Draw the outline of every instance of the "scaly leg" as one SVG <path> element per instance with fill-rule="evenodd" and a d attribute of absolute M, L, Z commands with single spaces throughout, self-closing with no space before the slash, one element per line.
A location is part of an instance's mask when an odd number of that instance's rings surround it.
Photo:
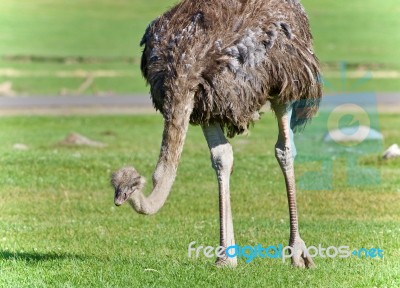
<path fill-rule="evenodd" d="M 210 150 L 212 166 L 216 172 L 219 186 L 220 237 L 220 244 L 224 249 L 223 256 L 217 258 L 216 263 L 217 266 L 231 266 L 233 267 L 237 265 L 237 258 L 230 258 L 225 255 L 225 249 L 231 245 L 235 245 L 233 223 L 230 202 L 230 190 L 229 186 L 230 176 L 233 166 L 233 151 L 231 146 L 225 137 L 222 129 L 219 124 L 215 124 L 208 126 L 203 126 L 202 128 Z"/>
<path fill-rule="evenodd" d="M 291 105 L 284 105 L 273 103 L 272 108 L 275 112 L 277 118 L 279 131 L 278 140 L 275 147 L 275 155 L 282 170 L 285 179 L 288 199 L 290 220 L 290 237 L 289 244 L 292 248 L 292 263 L 295 267 L 310 268 L 314 266 L 313 260 L 306 252 L 306 246 L 299 233 L 298 224 L 298 219 L 296 201 L 295 176 L 294 171 L 294 164 L 293 164 L 296 151 L 293 140 L 293 133 L 290 127 L 290 121 L 292 110 Z"/>

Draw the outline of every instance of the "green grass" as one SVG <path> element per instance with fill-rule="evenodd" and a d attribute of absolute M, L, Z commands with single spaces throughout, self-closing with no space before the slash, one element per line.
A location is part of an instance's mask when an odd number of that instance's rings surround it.
<path fill-rule="evenodd" d="M 190 127 L 176 181 L 166 204 L 157 215 L 146 217 L 134 213 L 130 207 L 115 208 L 109 178 L 111 172 L 125 165 L 134 165 L 149 181 L 158 156 L 162 123 L 161 116 L 97 116 L 41 117 L 14 116 L 0 118 L 0 282 L 0 287 L 188 287 L 360 287 L 400 287 L 400 243 L 399 239 L 400 207 L 400 181 L 398 175 L 399 161 L 380 161 L 381 150 L 361 157 L 359 163 L 364 169 L 373 167 L 381 171 L 381 184 L 376 186 L 347 186 L 345 151 L 340 151 L 332 161 L 333 189 L 315 191 L 299 189 L 298 200 L 301 234 L 308 245 L 348 245 L 353 248 L 379 247 L 385 250 L 383 260 L 316 258 L 317 270 L 297 270 L 278 260 L 257 259 L 248 265 L 241 258 L 237 269 L 218 269 L 213 266 L 214 259 L 188 259 L 187 246 L 192 241 L 205 245 L 217 246 L 218 242 L 218 208 L 217 185 L 213 171 L 210 166 L 208 149 L 199 127 Z M 273 116 L 268 112 L 248 135 L 232 139 L 235 154 L 235 166 L 231 187 L 236 240 L 241 245 L 288 243 L 288 218 L 286 194 L 281 173 L 274 157 L 276 126 Z M 110 144 L 105 148 L 64 147 L 56 144 L 72 131 L 79 132 L 93 139 Z M 400 135 L 398 114 L 381 114 L 380 127 L 385 137 L 384 147 L 396 142 Z M 297 166 L 298 183 L 314 164 L 303 160 Z M 299 157 L 315 156 L 315 152 L 304 149 L 299 136 Z M 321 114 L 306 131 L 316 131 L 325 115 Z M 30 147 L 26 152 L 11 149 L 14 143 L 24 143 Z M 318 140 L 311 138 L 312 147 L 325 147 Z"/>
<path fill-rule="evenodd" d="M 17 69 L 30 73 L 40 67 L 51 72 L 69 69 L 79 69 L 89 71 L 104 69 L 117 71 L 129 69 L 136 76 L 130 77 L 121 77 L 115 81 L 103 77 L 96 79 L 101 90 L 87 89 L 86 94 L 109 91 L 120 93 L 144 92 L 148 90 L 140 76 L 138 65 L 141 49 L 138 44 L 145 28 L 151 20 L 173 5 L 177 1 L 101 0 L 70 1 L 26 0 L 20 1 L 4 0 L 0 4 L 0 56 L 19 56 L 17 55 L 52 57 L 94 57 L 108 59 L 115 57 L 132 58 L 134 63 L 129 64 L 115 60 L 112 67 L 108 64 L 94 66 L 86 63 L 74 64 L 50 63 L 15 63 L 0 59 L 0 68 L 10 68 Z M 400 11 L 400 3 L 396 0 L 386 0 L 378 3 L 374 0 L 337 1 L 331 0 L 320 2 L 305 0 L 303 2 L 309 15 L 315 40 L 315 49 L 322 63 L 331 63 L 346 62 L 358 65 L 378 65 L 378 70 L 400 70 L 400 32 L 400 21 L 398 15 Z M 70 79 L 59 79 L 53 76 L 41 76 L 45 79 L 36 82 L 34 77 L 28 76 L 18 78 L 2 75 L 0 81 L 10 81 L 15 83 L 14 88 L 20 94 L 57 94 L 64 86 L 75 90 L 77 84 Z M 365 86 L 346 88 L 351 91 L 400 91 L 399 79 L 378 79 Z M 328 69 L 325 76 L 332 81 L 336 81 Z M 327 87 L 328 93 L 341 88 Z"/>
<path fill-rule="evenodd" d="M 41 0 L 27 1 L 11 1 L 5 0 L 0 4 L 1 18 L 1 24 L 2 45 L 0 49 L 0 55 L 26 55 L 59 56 L 122 56 L 128 57 L 139 55 L 140 49 L 137 45 L 147 24 L 154 18 L 174 2 L 150 0 L 145 2 L 136 0 L 132 1 L 123 0 L 109 1 L 105 0 L 65 1 L 60 0 L 56 1 Z"/>
<path fill-rule="evenodd" d="M 80 87 L 87 79 L 72 77 L 59 78 L 41 77 L 28 77 L 26 78 L 15 78 L 11 80 L 13 84 L 13 89 L 22 95 L 43 95 L 52 96 L 60 94 L 64 94 L 69 95 L 77 93 Z M 103 78 L 95 77 L 92 84 L 84 92 L 84 94 L 92 95 L 96 95 L 108 93 L 113 94 L 132 94 L 132 91 L 141 91 L 143 88 L 139 81 L 135 81 L 130 77 L 119 77 L 111 78 L 105 77 Z M 0 83 L 3 82 L 10 81 L 10 79 L 6 77 L 0 77 Z"/>
<path fill-rule="evenodd" d="M 315 46 L 321 60 L 325 62 L 332 62 L 343 61 L 357 63 L 373 63 L 396 64 L 399 68 L 400 60 L 400 50 L 395 48 L 400 42 L 400 35 L 398 32 L 400 28 L 400 21 L 398 15 L 400 11 L 400 3 L 395 0 L 390 0 L 378 2 L 373 0 L 340 1 L 328 0 L 321 3 L 316 3 L 313 1 L 302 1 L 310 14 L 312 27 L 315 37 Z"/>
<path fill-rule="evenodd" d="M 72 56 L 93 57 L 131 57 L 139 59 L 141 49 L 138 44 L 145 28 L 151 20 L 168 7 L 173 2 L 147 1 L 128 1 L 124 0 L 112 1 L 86 1 L 48 1 L 44 0 L 26 1 L 7 1 L 0 2 L 0 56 L 9 55 L 29 55 L 51 57 L 68 57 Z M 58 78 L 50 75 L 42 77 L 1 77 L 0 81 L 11 81 L 16 91 L 22 94 L 59 94 L 62 89 L 76 90 L 84 79 L 76 78 Z M 52 72 L 69 69 L 91 71 L 101 69 L 116 71 L 125 71 L 127 66 L 134 75 L 140 75 L 138 65 L 117 62 L 112 65 L 71 64 L 69 65 L 53 63 L 11 63 L 0 59 L 0 68 L 11 68 L 29 72 L 39 69 Z M 87 90 L 84 94 L 93 94 L 97 92 L 131 93 L 147 91 L 142 77 L 135 77 L 101 78 L 97 78 L 95 86 Z"/>

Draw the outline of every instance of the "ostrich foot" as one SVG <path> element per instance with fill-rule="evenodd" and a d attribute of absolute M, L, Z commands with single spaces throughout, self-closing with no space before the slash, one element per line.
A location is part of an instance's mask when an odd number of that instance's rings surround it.
<path fill-rule="evenodd" d="M 215 263 L 216 266 L 222 268 L 224 267 L 233 268 L 237 266 L 237 257 L 232 258 L 225 256 L 226 257 L 217 258 L 216 262 Z"/>
<path fill-rule="evenodd" d="M 306 247 L 305 242 L 300 238 L 295 239 L 297 240 L 291 241 L 290 246 L 292 247 L 291 260 L 292 264 L 294 267 L 303 268 L 315 268 L 315 265 L 312 258 L 309 254 Z"/>

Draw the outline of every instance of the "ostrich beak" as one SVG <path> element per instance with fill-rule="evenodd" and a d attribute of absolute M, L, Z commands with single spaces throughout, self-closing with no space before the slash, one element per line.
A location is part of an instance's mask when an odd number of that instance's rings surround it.
<path fill-rule="evenodd" d="M 121 206 L 128 198 L 128 194 L 123 192 L 117 191 L 116 189 L 115 194 L 114 202 L 116 206 Z"/>
<path fill-rule="evenodd" d="M 114 202 L 117 207 L 121 206 L 123 203 L 124 202 L 119 199 L 115 199 Z"/>

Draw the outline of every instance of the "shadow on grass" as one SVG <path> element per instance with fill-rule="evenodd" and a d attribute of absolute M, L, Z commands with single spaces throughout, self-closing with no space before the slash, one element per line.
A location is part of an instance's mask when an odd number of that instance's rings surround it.
<path fill-rule="evenodd" d="M 52 252 L 48 253 L 32 252 L 16 252 L 4 251 L 0 251 L 0 260 L 14 260 L 30 262 L 52 261 L 53 260 L 77 260 L 82 261 L 87 259 L 88 257 L 77 255 L 65 253 L 56 253 Z"/>

